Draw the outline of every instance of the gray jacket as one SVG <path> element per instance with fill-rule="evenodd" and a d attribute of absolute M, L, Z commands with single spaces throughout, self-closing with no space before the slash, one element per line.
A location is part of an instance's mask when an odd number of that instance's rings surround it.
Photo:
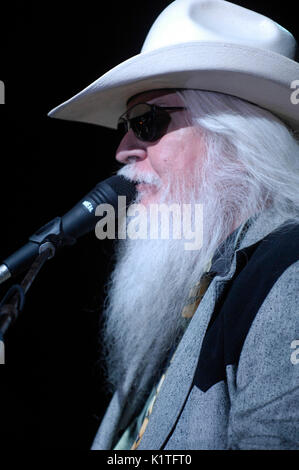
<path fill-rule="evenodd" d="M 173 361 L 169 368 L 153 409 L 149 422 L 138 449 L 169 450 L 218 449 L 299 449 L 299 315 L 298 309 L 299 299 L 298 292 L 299 262 L 295 262 L 286 269 L 274 284 L 249 327 L 236 364 L 227 364 L 223 375 L 206 386 L 194 378 L 198 374 L 199 358 L 206 332 L 216 305 L 230 279 L 233 277 L 238 267 L 238 251 L 251 246 L 279 227 L 285 221 L 269 209 L 258 216 L 250 226 L 234 255 L 229 272 L 224 276 L 217 275 L 211 283 L 180 342 Z M 111 449 L 116 430 L 120 427 L 125 428 L 131 420 L 133 411 L 126 404 L 130 403 L 129 394 L 120 395 L 116 390 L 93 442 L 92 449 Z M 298 347 L 298 356 L 294 349 Z"/>

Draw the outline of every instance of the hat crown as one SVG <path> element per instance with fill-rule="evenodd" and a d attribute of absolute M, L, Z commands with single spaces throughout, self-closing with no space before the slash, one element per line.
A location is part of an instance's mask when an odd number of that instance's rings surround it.
<path fill-rule="evenodd" d="M 293 35 L 278 23 L 265 16 L 235 4 L 222 0 L 176 0 L 166 7 L 153 24 L 144 42 L 141 53 L 152 51 L 164 47 L 188 42 L 207 41 L 238 44 L 266 49 L 283 55 L 291 59 L 295 58 L 297 44 Z"/>

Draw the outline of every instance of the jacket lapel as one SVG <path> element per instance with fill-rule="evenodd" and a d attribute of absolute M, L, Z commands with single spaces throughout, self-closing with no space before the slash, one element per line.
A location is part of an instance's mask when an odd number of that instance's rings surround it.
<path fill-rule="evenodd" d="M 95 450 L 99 449 L 104 450 L 110 450 L 113 444 L 114 435 L 116 429 L 118 429 L 119 424 L 124 406 L 124 399 L 121 399 L 116 391 L 113 396 L 107 409 L 103 419 L 95 437 L 90 450 Z"/>
<path fill-rule="evenodd" d="M 202 342 L 210 319 L 214 309 L 216 300 L 225 283 L 225 280 L 231 278 L 235 270 L 235 259 L 234 260 L 230 272 L 219 284 L 219 276 L 216 276 L 211 283 L 192 319 L 177 349 L 173 360 L 167 371 L 165 379 L 157 398 L 147 427 L 139 445 L 138 450 L 151 449 L 161 449 L 173 427 L 183 407 L 193 380 L 194 375 Z"/>

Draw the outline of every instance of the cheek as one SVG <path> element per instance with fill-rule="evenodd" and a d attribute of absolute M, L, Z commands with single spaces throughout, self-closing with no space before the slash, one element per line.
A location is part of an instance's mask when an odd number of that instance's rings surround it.
<path fill-rule="evenodd" d="M 170 171 L 175 172 L 179 172 L 186 171 L 194 166 L 195 162 L 199 162 L 199 161 L 203 155 L 203 145 L 201 140 L 198 136 L 191 132 L 186 131 L 185 128 L 167 135 L 168 138 L 161 141 L 155 152 L 153 152 L 151 162 L 154 169 L 161 174 L 162 173 Z"/>

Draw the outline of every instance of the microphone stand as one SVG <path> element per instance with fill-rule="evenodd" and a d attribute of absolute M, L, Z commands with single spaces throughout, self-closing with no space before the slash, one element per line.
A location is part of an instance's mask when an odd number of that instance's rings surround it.
<path fill-rule="evenodd" d="M 47 260 L 55 256 L 56 250 L 66 245 L 71 245 L 75 243 L 76 239 L 64 233 L 61 217 L 56 217 L 45 225 L 29 238 L 29 243 L 20 249 L 23 254 L 24 261 L 21 270 L 28 266 L 28 260 L 34 253 L 36 255 L 23 280 L 20 284 L 15 284 L 11 286 L 0 303 L 0 341 L 3 341 L 4 335 L 9 327 L 18 317 L 23 308 L 26 294 L 40 270 Z M 13 260 L 16 254 L 13 254 L 9 259 Z"/>
<path fill-rule="evenodd" d="M 47 260 L 53 257 L 55 252 L 55 249 L 53 244 L 49 242 L 45 242 L 41 247 L 39 255 L 35 259 L 21 283 L 11 286 L 0 303 L 0 340 L 3 341 L 4 335 L 11 324 L 15 322 L 23 308 L 26 294 L 40 270 Z"/>

